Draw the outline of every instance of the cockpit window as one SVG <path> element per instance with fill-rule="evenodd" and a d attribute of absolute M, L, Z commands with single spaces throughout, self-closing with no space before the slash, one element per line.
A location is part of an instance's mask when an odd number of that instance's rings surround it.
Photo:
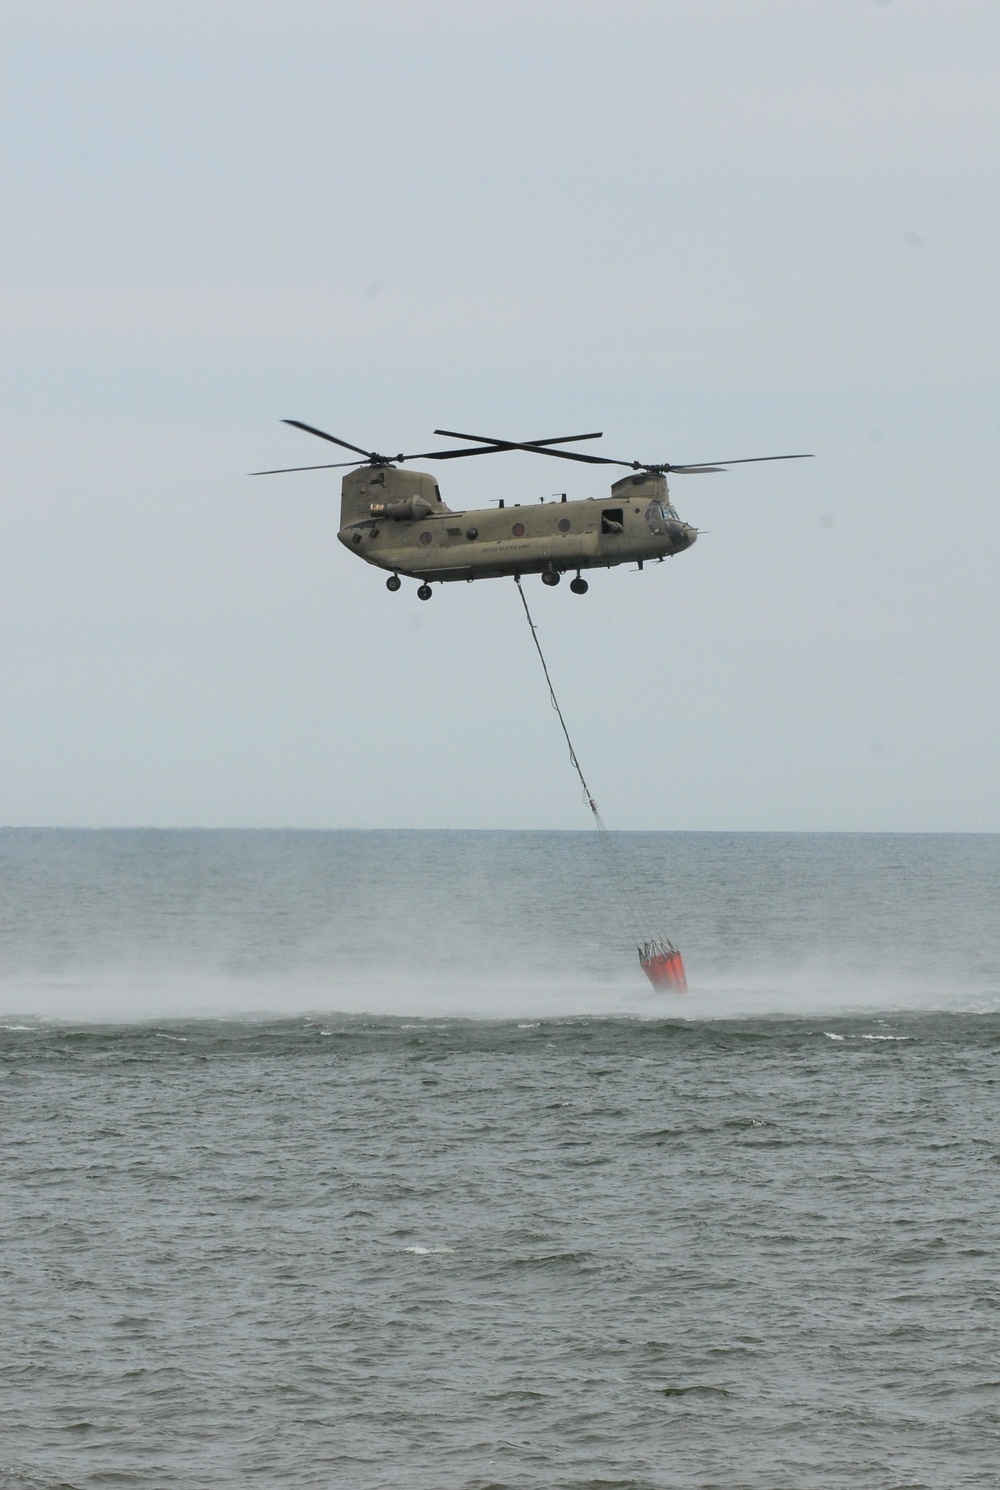
<path fill-rule="evenodd" d="M 672 525 L 680 521 L 669 500 L 662 502 L 658 500 L 651 500 L 645 511 L 645 519 L 648 530 L 654 535 L 662 537 L 669 537 L 672 531 Z"/>

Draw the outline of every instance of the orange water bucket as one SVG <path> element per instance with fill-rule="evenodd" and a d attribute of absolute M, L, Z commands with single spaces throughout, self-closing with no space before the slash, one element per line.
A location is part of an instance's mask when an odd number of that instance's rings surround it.
<path fill-rule="evenodd" d="M 639 948 L 640 965 L 654 988 L 669 988 L 677 992 L 688 992 L 685 970 L 680 951 L 667 941 L 653 941 Z"/>

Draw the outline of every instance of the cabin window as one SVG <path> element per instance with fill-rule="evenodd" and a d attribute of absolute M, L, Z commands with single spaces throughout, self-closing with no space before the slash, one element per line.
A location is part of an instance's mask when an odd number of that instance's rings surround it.
<path fill-rule="evenodd" d="M 525 529 L 523 523 L 518 522 L 513 525 L 512 530 L 513 535 L 517 537 L 523 536 Z"/>
<path fill-rule="evenodd" d="M 419 540 L 422 545 L 428 545 L 431 541 L 431 532 L 425 531 L 419 535 Z"/>
<path fill-rule="evenodd" d="M 571 523 L 568 519 L 564 518 L 558 521 L 558 527 L 560 532 L 565 533 L 569 532 L 571 528 Z"/>
<path fill-rule="evenodd" d="M 602 534 L 620 534 L 624 531 L 623 508 L 614 508 L 612 509 L 604 509 L 602 513 L 601 528 Z"/>

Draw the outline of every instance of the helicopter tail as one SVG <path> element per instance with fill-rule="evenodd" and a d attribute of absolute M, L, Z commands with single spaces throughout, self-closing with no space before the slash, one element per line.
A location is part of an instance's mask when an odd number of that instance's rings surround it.
<path fill-rule="evenodd" d="M 431 474 L 401 469 L 391 465 L 374 466 L 366 465 L 345 474 L 342 483 L 341 510 L 341 529 L 374 517 L 397 521 L 416 520 L 449 510 L 443 502 L 435 479 Z"/>

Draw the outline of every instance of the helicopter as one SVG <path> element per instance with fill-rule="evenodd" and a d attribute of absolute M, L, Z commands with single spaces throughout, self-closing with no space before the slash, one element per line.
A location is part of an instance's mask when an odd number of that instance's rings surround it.
<path fill-rule="evenodd" d="M 473 443 L 460 448 L 390 456 L 368 450 L 296 419 L 282 422 L 355 453 L 361 459 L 251 473 L 263 475 L 353 467 L 342 479 L 340 543 L 365 561 L 390 573 L 385 585 L 391 593 L 401 589 L 401 575 L 420 581 L 416 596 L 424 602 L 432 597 L 431 583 L 466 581 L 538 573 L 546 586 L 557 586 L 565 573 L 576 572 L 568 587 L 574 594 L 587 594 L 589 585 L 582 572 L 636 561 L 638 567 L 684 552 L 696 541 L 698 530 L 681 519 L 670 501 L 666 475 L 720 472 L 732 465 L 810 457 L 806 455 L 765 456 L 688 464 L 628 462 L 563 447 L 602 437 L 602 432 L 520 441 L 436 429 L 435 435 Z M 609 497 L 568 501 L 566 495 L 534 505 L 500 501 L 496 509 L 453 510 L 444 502 L 433 474 L 398 468 L 415 459 L 441 461 L 509 451 L 520 451 L 583 463 L 624 467 L 629 471 L 612 484 Z"/>

